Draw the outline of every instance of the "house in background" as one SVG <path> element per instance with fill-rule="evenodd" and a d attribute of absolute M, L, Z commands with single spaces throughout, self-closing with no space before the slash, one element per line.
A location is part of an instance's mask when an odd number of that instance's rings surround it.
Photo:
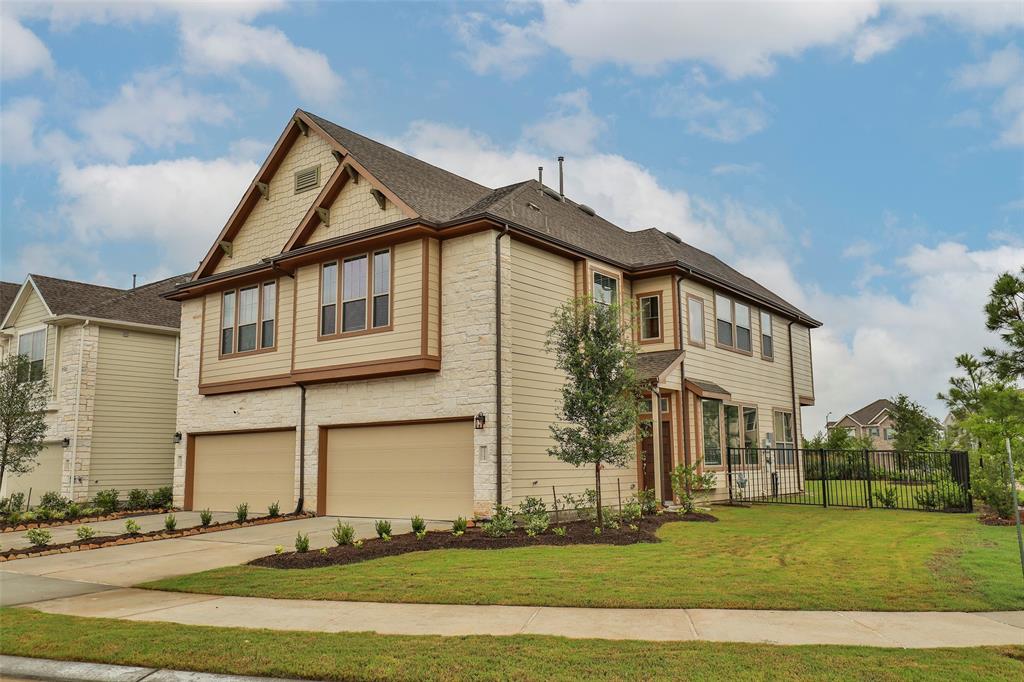
<path fill-rule="evenodd" d="M 882 398 L 875 401 L 833 422 L 828 422 L 826 430 L 845 429 L 854 437 L 870 437 L 874 450 L 893 450 L 895 434 L 894 422 L 890 414 L 894 404 L 888 399 Z"/>
<path fill-rule="evenodd" d="M 636 309 L 639 369 L 651 393 L 649 419 L 660 427 L 639 445 L 636 462 L 602 471 L 604 499 L 624 498 L 643 485 L 670 498 L 669 468 L 702 459 L 704 468 L 718 473 L 718 495 L 726 496 L 726 448 L 775 445 L 785 452 L 775 459 L 748 453 L 756 466 L 797 468 L 802 406 L 814 404 L 810 330 L 821 323 L 718 259 L 659 229 L 627 231 L 534 179 L 492 189 L 422 161 L 299 109 L 291 119 L 191 280 L 167 296 L 182 303 L 178 429 L 185 437 L 175 456 L 175 502 L 185 508 L 227 510 L 244 501 L 260 512 L 272 503 L 334 515 L 444 519 L 491 513 L 494 503 L 516 504 L 527 496 L 578 494 L 594 485 L 593 469 L 567 465 L 547 455 L 564 381 L 544 343 L 558 306 L 579 295 Z"/>
<path fill-rule="evenodd" d="M 50 392 L 46 413 L 48 428 L 45 444 L 32 471 L 20 476 L 5 475 L 0 496 L 30 491 L 33 502 L 50 490 L 79 501 L 102 489 L 153 489 L 171 484 L 173 471 L 174 433 L 177 386 L 176 359 L 181 306 L 160 296 L 188 276 L 175 277 L 130 289 L 120 289 L 31 274 L 21 286 L 4 283 L 0 290 L 7 308 L 0 324 L 0 357 L 24 353 L 31 361 L 31 378 L 46 375 Z"/>

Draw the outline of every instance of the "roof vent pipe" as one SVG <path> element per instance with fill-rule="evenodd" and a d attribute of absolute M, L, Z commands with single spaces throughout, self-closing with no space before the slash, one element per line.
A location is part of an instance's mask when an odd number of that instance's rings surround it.
<path fill-rule="evenodd" d="M 543 166 L 539 166 L 538 169 L 538 182 L 543 185 Z"/>
<path fill-rule="evenodd" d="M 564 174 L 563 172 L 564 156 L 558 156 L 559 176 L 559 194 L 564 200 Z"/>

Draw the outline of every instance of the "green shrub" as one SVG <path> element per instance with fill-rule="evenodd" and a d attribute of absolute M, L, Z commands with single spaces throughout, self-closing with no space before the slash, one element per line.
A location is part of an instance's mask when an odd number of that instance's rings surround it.
<path fill-rule="evenodd" d="M 84 511 L 80 505 L 71 501 L 66 508 L 66 514 L 65 518 L 71 519 L 79 517 L 85 515 Z"/>
<path fill-rule="evenodd" d="M 559 526 L 552 529 L 553 534 L 560 537 L 565 537 L 567 533 L 566 528 L 562 526 Z"/>
<path fill-rule="evenodd" d="M 411 519 L 411 523 L 412 531 L 418 535 L 426 531 L 426 523 L 423 518 L 417 515 Z"/>
<path fill-rule="evenodd" d="M 35 510 L 35 516 L 37 520 L 42 521 L 48 521 L 53 518 L 53 514 L 50 510 L 40 507 Z"/>
<path fill-rule="evenodd" d="M 131 534 L 138 534 L 141 530 L 140 525 L 133 519 L 127 519 L 125 523 L 125 527 L 126 533 Z"/>
<path fill-rule="evenodd" d="M 897 507 L 898 503 L 898 489 L 892 486 L 886 486 L 886 487 L 873 491 L 873 496 L 877 502 L 887 509 L 893 509 Z"/>
<path fill-rule="evenodd" d="M 547 510 L 546 505 L 542 499 L 535 497 L 526 497 L 519 505 L 519 514 L 522 518 L 527 535 L 531 537 L 542 534 L 547 530 L 550 524 L 550 519 Z"/>
<path fill-rule="evenodd" d="M 1004 451 L 988 452 L 981 452 L 979 458 L 979 467 L 971 466 L 971 492 L 1001 518 L 1008 519 L 1013 518 L 1013 495 L 1010 485 L 1009 464 Z M 1024 458 L 1018 457 L 1015 451 L 1015 468 L 1018 474 L 1024 469 L 1021 462 Z M 1022 476 L 1018 475 L 1016 480 L 1022 480 Z"/>
<path fill-rule="evenodd" d="M 658 507 L 657 498 L 654 489 L 645 489 L 643 490 L 638 490 L 634 497 L 635 501 L 639 504 L 643 515 L 651 515 L 656 513 Z"/>
<path fill-rule="evenodd" d="M 172 531 L 176 529 L 176 518 L 174 514 L 169 514 L 165 517 L 164 522 L 165 530 Z"/>
<path fill-rule="evenodd" d="M 525 522 L 525 529 L 528 536 L 533 537 L 540 535 L 547 531 L 550 525 L 549 518 L 546 514 L 536 514 L 527 518 Z"/>
<path fill-rule="evenodd" d="M 119 504 L 119 491 L 112 489 L 108 490 L 103 490 L 99 491 L 95 494 L 93 502 L 94 506 L 101 510 L 102 514 L 109 514 L 117 511 Z"/>
<path fill-rule="evenodd" d="M 130 510 L 139 510 L 149 508 L 149 494 L 146 490 L 138 489 L 133 489 L 129 491 L 126 503 L 126 508 Z"/>
<path fill-rule="evenodd" d="M 326 547 L 322 547 L 319 551 L 320 555 L 323 556 L 327 556 L 328 552 L 327 548 Z"/>
<path fill-rule="evenodd" d="M 39 508 L 48 510 L 52 513 L 56 512 L 65 513 L 71 504 L 71 500 L 64 498 L 59 492 L 51 491 L 43 494 L 39 503 Z"/>
<path fill-rule="evenodd" d="M 87 525 L 83 525 L 76 529 L 76 534 L 79 540 L 86 540 L 90 539 L 96 535 L 96 531 Z"/>
<path fill-rule="evenodd" d="M 244 502 L 237 505 L 236 510 L 236 520 L 239 522 L 246 522 L 248 515 L 248 504 Z"/>
<path fill-rule="evenodd" d="M 171 507 L 173 503 L 173 494 L 171 486 L 164 486 L 152 491 L 149 496 L 148 503 L 148 507 L 156 509 L 166 509 Z"/>
<path fill-rule="evenodd" d="M 623 506 L 621 516 L 623 522 L 630 523 L 634 523 L 640 519 L 643 514 L 643 510 L 640 504 L 637 500 L 633 499 L 626 502 Z"/>
<path fill-rule="evenodd" d="M 281 545 L 277 545 L 274 550 L 275 554 L 279 554 L 283 553 L 284 549 L 285 548 Z"/>
<path fill-rule="evenodd" d="M 308 534 L 304 534 L 299 531 L 296 536 L 295 543 L 295 548 L 297 552 L 305 552 L 309 551 L 310 542 Z"/>
<path fill-rule="evenodd" d="M 452 534 L 455 536 L 460 536 L 464 534 L 468 526 L 468 521 L 463 517 L 459 517 L 452 523 Z"/>
<path fill-rule="evenodd" d="M 13 494 L 7 498 L 0 500 L 0 512 L 6 515 L 23 511 L 25 503 L 25 494 L 21 492 L 13 493 Z"/>
<path fill-rule="evenodd" d="M 26 537 L 33 546 L 39 547 L 48 545 L 52 539 L 52 535 L 48 530 L 37 528 L 26 531 Z"/>
<path fill-rule="evenodd" d="M 268 513 L 269 517 L 274 518 L 278 517 L 280 514 L 280 505 L 278 500 L 268 506 Z"/>
<path fill-rule="evenodd" d="M 674 494 L 680 500 L 683 513 L 693 514 L 697 509 L 699 503 L 705 502 L 713 491 L 717 482 L 716 473 L 709 471 L 697 472 L 702 460 L 698 459 L 693 465 L 680 464 L 673 468 L 670 473 L 671 486 Z"/>
<path fill-rule="evenodd" d="M 344 523 L 339 519 L 336 525 L 332 531 L 332 537 L 336 544 L 340 546 L 352 545 L 355 538 L 355 531 L 353 526 L 348 523 Z"/>
<path fill-rule="evenodd" d="M 384 540 L 389 540 L 392 534 L 392 527 L 390 521 L 386 520 L 377 520 L 375 523 L 375 529 L 378 537 Z"/>
<path fill-rule="evenodd" d="M 200 513 L 200 519 L 202 527 L 206 527 L 210 525 L 212 521 L 212 512 L 208 509 L 203 509 Z"/>
<path fill-rule="evenodd" d="M 483 533 L 491 537 L 503 537 L 512 533 L 515 528 L 515 524 L 510 507 L 504 505 L 496 504 L 494 508 L 495 510 L 489 522 L 483 524 Z"/>

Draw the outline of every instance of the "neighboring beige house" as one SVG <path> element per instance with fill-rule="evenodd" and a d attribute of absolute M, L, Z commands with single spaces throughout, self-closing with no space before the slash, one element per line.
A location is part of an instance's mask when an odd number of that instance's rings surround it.
<path fill-rule="evenodd" d="M 890 414 L 894 404 L 889 399 L 878 399 L 854 412 L 846 415 L 836 421 L 827 423 L 827 430 L 844 429 L 856 437 L 870 437 L 874 450 L 894 450 L 893 442 L 895 435 L 894 422 Z"/>
<path fill-rule="evenodd" d="M 175 502 L 187 508 L 229 510 L 242 501 L 258 512 L 272 503 L 334 515 L 447 519 L 491 512 L 493 503 L 516 504 L 525 497 L 582 492 L 593 485 L 593 469 L 566 466 L 547 454 L 563 381 L 544 345 L 556 308 L 575 295 L 637 307 L 641 370 L 654 392 L 651 419 L 662 425 L 659 435 L 638 444 L 637 462 L 601 474 L 607 501 L 646 485 L 668 494 L 668 467 L 703 457 L 706 468 L 725 474 L 724 447 L 773 444 L 794 449 L 801 434 L 800 406 L 814 404 L 810 330 L 821 323 L 716 258 L 656 229 L 626 231 L 533 179 L 491 190 L 300 110 L 294 115 L 192 278 L 167 296 L 182 303 L 177 430 L 185 436 L 175 456 Z M 791 454 L 763 464 L 765 469 L 798 465 Z"/>
<path fill-rule="evenodd" d="M 44 448 L 33 471 L 19 476 L 5 475 L 0 496 L 31 490 L 32 501 L 51 490 L 76 500 L 87 499 L 102 489 L 154 489 L 172 483 L 176 397 L 177 393 L 176 360 L 180 305 L 161 296 L 188 276 L 171 278 L 131 289 L 119 289 L 30 274 L 9 298 L 11 284 L 0 288 L 6 306 L 0 326 L 0 358 L 16 352 L 30 357 L 33 376 L 45 374 L 50 384 L 50 401 L 46 409 L 49 427 Z"/>

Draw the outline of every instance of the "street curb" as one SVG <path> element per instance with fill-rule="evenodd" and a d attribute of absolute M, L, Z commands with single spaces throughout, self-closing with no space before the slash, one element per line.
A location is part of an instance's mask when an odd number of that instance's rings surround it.
<path fill-rule="evenodd" d="M 15 678 L 77 682 L 154 682 L 290 682 L 283 678 L 252 677 L 138 667 L 56 660 L 0 655 L 0 675 Z"/>

